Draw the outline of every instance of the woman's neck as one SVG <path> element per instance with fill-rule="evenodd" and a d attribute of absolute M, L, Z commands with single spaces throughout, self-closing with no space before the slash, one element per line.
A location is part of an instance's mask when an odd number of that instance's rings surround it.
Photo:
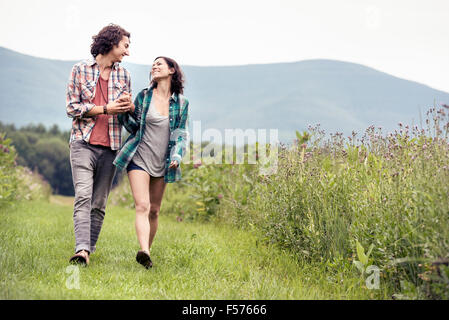
<path fill-rule="evenodd" d="M 170 81 L 168 78 L 167 80 L 163 79 L 165 80 L 160 80 L 157 84 L 156 90 L 158 95 L 160 96 L 168 99 L 171 95 L 171 86 Z"/>

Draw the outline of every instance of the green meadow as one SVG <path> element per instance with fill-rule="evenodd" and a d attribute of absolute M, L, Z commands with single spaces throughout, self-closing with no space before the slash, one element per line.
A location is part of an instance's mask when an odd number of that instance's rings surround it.
<path fill-rule="evenodd" d="M 151 253 L 155 267 L 147 270 L 134 260 L 138 247 L 134 229 L 134 210 L 114 206 L 108 210 L 96 252 L 92 254 L 89 266 L 83 267 L 71 266 L 67 261 L 73 253 L 74 241 L 71 198 L 52 197 L 51 202 L 40 200 L 18 202 L 2 213 L 0 225 L 0 299 L 245 299 L 357 299 L 388 298 L 383 290 L 368 290 L 361 285 L 357 274 L 349 269 L 339 274 L 329 274 L 320 265 L 302 264 L 289 253 L 260 242 L 254 234 L 231 227 L 211 223 L 178 221 L 175 216 L 161 216 L 159 229 Z"/>
<path fill-rule="evenodd" d="M 237 163 L 235 154 L 231 157 L 233 163 L 210 164 L 204 156 L 202 162 L 182 163 L 183 181 L 167 186 L 160 214 L 160 226 L 151 252 L 154 268 L 146 270 L 134 260 L 138 247 L 134 227 L 134 213 L 132 197 L 126 176 L 110 194 L 103 230 L 89 267 L 73 267 L 68 264 L 74 245 L 72 198 L 51 195 L 51 188 L 37 174 L 19 166 L 14 161 L 16 154 L 9 140 L 0 135 L 0 294 L 2 299 L 321 299 L 449 299 L 449 106 L 440 109 L 432 108 L 426 113 L 425 128 L 402 124 L 394 132 L 384 133 L 381 128 L 369 127 L 365 132 L 346 137 L 339 133 L 327 135 L 317 126 L 296 133 L 297 138 L 292 145 L 279 145 L 274 149 L 269 145 L 244 146 L 244 163 Z M 264 153 L 276 152 L 275 163 L 264 163 Z M 226 158 L 226 153 L 235 151 L 223 148 L 221 154 L 215 150 L 208 155 Z M 250 159 L 263 160 L 251 164 Z M 267 164 L 273 171 L 267 174 Z"/>

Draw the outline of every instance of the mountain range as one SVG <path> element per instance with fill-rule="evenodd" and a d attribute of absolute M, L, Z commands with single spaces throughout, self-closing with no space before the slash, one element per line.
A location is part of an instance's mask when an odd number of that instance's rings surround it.
<path fill-rule="evenodd" d="M 278 129 L 280 140 L 288 144 L 295 136 L 295 130 L 304 131 L 308 126 L 317 124 L 328 133 L 341 132 L 349 136 L 352 131 L 362 133 L 370 125 L 381 126 L 384 132 L 395 130 L 399 122 L 419 125 L 428 108 L 443 103 L 449 104 L 449 93 L 437 90 L 425 85 L 393 76 L 359 64 L 347 62 L 320 59 L 285 63 L 232 66 L 182 66 L 186 78 L 185 95 L 190 101 L 190 125 L 195 121 L 201 121 L 201 130 L 215 128 L 222 132 L 226 129 Z M 72 121 L 66 116 L 65 101 L 66 84 L 72 67 L 77 61 L 62 61 L 34 57 L 0 47 L 0 121 L 21 126 L 31 123 L 42 123 L 49 127 L 56 123 L 61 129 L 69 129 Z M 123 62 L 123 66 L 131 72 L 133 96 L 148 85 L 148 77 L 152 61 L 148 61 L 148 65 L 143 65 Z"/>

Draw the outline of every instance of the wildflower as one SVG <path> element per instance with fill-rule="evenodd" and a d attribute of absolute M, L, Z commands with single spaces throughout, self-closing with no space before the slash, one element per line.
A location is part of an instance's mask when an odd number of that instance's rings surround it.
<path fill-rule="evenodd" d="M 221 193 L 217 195 L 218 200 L 219 199 L 222 199 L 223 197 L 223 195 Z"/>
<path fill-rule="evenodd" d="M 194 163 L 194 168 L 196 169 L 202 165 L 201 161 L 197 161 L 199 162 Z"/>

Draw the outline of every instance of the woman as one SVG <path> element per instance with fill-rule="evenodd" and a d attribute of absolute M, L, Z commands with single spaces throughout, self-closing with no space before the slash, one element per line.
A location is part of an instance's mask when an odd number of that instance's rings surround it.
<path fill-rule="evenodd" d="M 166 184 L 181 180 L 181 172 L 180 163 L 185 153 L 188 137 L 187 126 L 189 101 L 183 95 L 183 74 L 178 64 L 172 59 L 165 57 L 158 57 L 154 61 L 151 71 L 151 77 L 150 86 L 139 93 L 136 98 L 130 112 L 119 115 L 119 120 L 131 134 L 114 160 L 114 164 L 120 169 L 127 168 L 128 176 L 135 203 L 136 213 L 135 227 L 141 250 L 137 252 L 136 260 L 148 269 L 152 266 L 150 251 L 158 226 L 158 217 Z"/>

